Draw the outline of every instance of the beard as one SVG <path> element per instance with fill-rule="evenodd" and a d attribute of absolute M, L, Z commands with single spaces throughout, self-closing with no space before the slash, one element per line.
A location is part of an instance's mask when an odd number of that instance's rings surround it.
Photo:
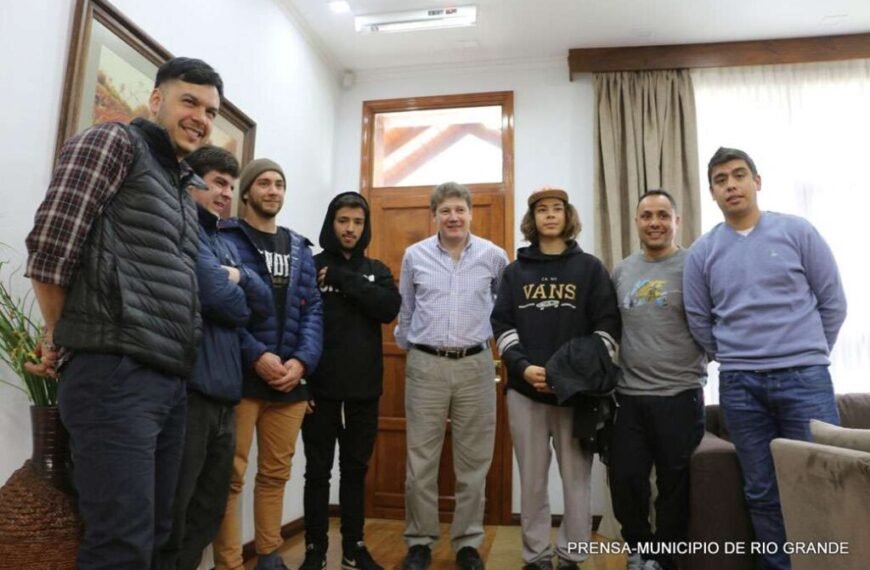
<path fill-rule="evenodd" d="M 246 206 L 252 210 L 260 217 L 266 219 L 272 219 L 276 217 L 281 208 L 279 207 L 274 211 L 265 208 L 262 202 L 254 200 L 248 198 Z"/>

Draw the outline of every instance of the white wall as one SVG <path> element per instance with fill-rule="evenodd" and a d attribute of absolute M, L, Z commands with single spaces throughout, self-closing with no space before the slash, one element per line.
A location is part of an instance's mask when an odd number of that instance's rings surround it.
<path fill-rule="evenodd" d="M 567 61 L 559 58 L 535 62 L 435 68 L 429 67 L 359 73 L 355 84 L 341 96 L 337 123 L 334 178 L 337 189 L 356 191 L 359 187 L 360 153 L 360 128 L 362 117 L 362 103 L 367 100 L 491 91 L 514 91 L 515 218 L 517 225 L 515 245 L 520 246 L 519 220 L 525 211 L 525 199 L 532 190 L 543 185 L 564 187 L 579 210 L 585 229 L 580 238 L 581 247 L 592 248 L 592 235 L 593 130 L 593 91 L 591 75 L 580 76 L 572 82 L 568 81 Z"/>
<path fill-rule="evenodd" d="M 8 269 L 25 267 L 24 238 L 32 223 L 35 210 L 47 187 L 53 157 L 72 8 L 73 3 L 50 0 L 34 0 L 26 3 L 1 3 L 0 15 L 0 76 L 4 77 L 4 87 L 0 92 L 0 136 L 0 168 L 4 181 L 0 188 L 0 241 L 8 247 L 0 246 L 0 258 L 9 261 Z M 5 385 L 0 386 L 0 484 L 31 454 L 28 402 L 23 394 Z M 13 281 L 14 290 L 22 295 L 28 288 L 24 279 L 19 277 Z M 0 377 L 7 381 L 18 382 L 5 366 L 0 365 Z"/>
<path fill-rule="evenodd" d="M 255 158 L 268 157 L 282 165 L 288 178 L 288 192 L 284 209 L 278 216 L 279 223 L 291 227 L 316 242 L 325 209 L 332 194 L 333 139 L 335 126 L 335 111 L 339 96 L 338 73 L 321 55 L 276 0 L 186 0 L 182 2 L 163 0 L 144 2 L 137 0 L 113 0 L 115 6 L 174 54 L 198 57 L 214 65 L 224 79 L 226 97 L 257 122 Z M 166 17 L 170 6 L 173 11 L 172 18 Z"/>
<path fill-rule="evenodd" d="M 303 35 L 276 0 L 188 0 L 179 3 L 172 0 L 113 0 L 114 6 L 174 54 L 201 58 L 212 64 L 224 78 L 226 96 L 257 123 L 255 156 L 272 158 L 282 165 L 288 177 L 288 199 L 278 221 L 317 240 L 324 210 L 332 193 L 333 141 L 338 94 L 338 74 Z M 74 2 L 51 0 L 0 2 L 0 74 L 5 82 L 0 97 L 0 169 L 5 181 L 0 187 L 0 242 L 11 245 L 14 250 L 0 250 L 0 258 L 10 260 L 13 267 L 24 267 L 24 238 L 32 225 L 33 215 L 49 184 Z M 0 385 L 0 484 L 31 454 L 27 400 L 11 387 Z M 305 465 L 300 444 L 285 502 L 285 521 L 302 516 L 302 469 Z M 253 539 L 249 484 L 243 500 L 245 509 L 244 541 Z M 28 288 L 21 278 L 14 283 L 21 293 Z M 7 379 L 6 368 L 0 372 Z"/>
<path fill-rule="evenodd" d="M 269 157 L 281 163 L 289 178 L 289 195 L 279 221 L 316 240 L 327 203 L 336 192 L 359 188 L 360 129 L 362 100 L 499 90 L 514 90 L 516 221 L 523 215 L 525 198 L 532 189 L 545 184 L 565 187 L 581 213 L 585 228 L 579 243 L 589 251 L 592 247 L 592 146 L 593 98 L 591 76 L 570 81 L 564 60 L 477 67 L 405 70 L 361 73 L 355 85 L 341 93 L 337 87 L 336 72 L 275 1 L 188 0 L 182 4 L 166 0 L 114 0 L 116 7 L 174 54 L 199 57 L 213 64 L 225 79 L 227 97 L 258 123 L 255 157 Z M 59 113 L 73 3 L 53 0 L 31 0 L 25 3 L 0 2 L 0 71 L 7 80 L 0 95 L 0 165 L 6 182 L 0 188 L 0 242 L 11 245 L 1 255 L 15 267 L 24 265 L 24 239 L 32 224 L 33 214 L 49 182 Z M 0 484 L 30 455 L 27 400 L 14 389 L 0 385 Z M 300 440 L 285 504 L 285 522 L 302 516 L 301 489 L 304 461 Z M 251 540 L 250 485 L 243 498 L 245 509 L 244 540 Z M 561 492 L 557 485 L 552 486 L 553 512 L 561 512 Z M 594 510 L 601 513 L 600 473 L 598 469 Z M 519 512 L 516 473 L 514 479 L 514 511 Z M 28 288 L 20 277 L 12 285 L 22 293 Z M 518 232 L 514 244 L 521 245 Z"/>
<path fill-rule="evenodd" d="M 592 195 L 593 173 L 593 121 L 594 97 L 591 74 L 568 82 L 567 62 L 561 59 L 546 61 L 467 67 L 419 68 L 361 73 L 352 87 L 345 91 L 340 100 L 336 137 L 335 164 L 335 183 L 338 190 L 355 190 L 359 188 L 360 158 L 360 130 L 363 101 L 390 98 L 509 90 L 514 92 L 515 216 L 517 223 L 515 246 L 522 245 L 518 226 L 526 207 L 526 198 L 532 190 L 543 185 L 558 186 L 566 189 L 580 213 L 585 228 L 579 240 L 584 250 L 593 251 Z M 560 481 L 554 464 L 550 476 L 551 507 L 554 513 L 562 513 L 563 504 Z M 594 471 L 593 512 L 604 512 L 604 493 L 602 470 L 597 465 Z M 519 512 L 519 477 L 514 465 L 513 512 Z"/>

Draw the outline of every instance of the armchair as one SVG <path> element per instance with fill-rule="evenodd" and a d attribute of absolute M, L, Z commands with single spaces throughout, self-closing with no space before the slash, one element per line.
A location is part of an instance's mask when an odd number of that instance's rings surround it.
<path fill-rule="evenodd" d="M 690 504 L 689 541 L 716 542 L 724 549 L 725 542 L 741 542 L 748 545 L 754 538 L 751 522 L 743 494 L 742 476 L 734 447 L 730 441 L 718 405 L 709 405 L 705 408 L 707 430 L 701 443 L 692 456 L 690 466 Z M 751 554 L 725 554 L 721 552 L 715 555 L 701 554 L 685 556 L 684 570 L 755 570 L 755 560 Z M 870 429 L 870 393 L 837 395 L 837 403 L 842 426 L 850 428 Z M 792 482 L 779 482 L 785 512 L 785 495 L 790 496 Z M 796 469 L 776 464 L 778 480 L 784 470 L 790 475 L 795 475 Z M 870 554 L 857 566 L 844 566 L 841 568 L 870 568 Z M 836 558 L 839 562 L 862 560 L 859 556 L 853 554 Z M 866 534 L 870 524 L 852 526 L 854 532 Z M 828 570 L 841 567 L 830 565 L 826 559 L 824 566 Z M 791 536 L 786 519 L 788 540 L 800 540 Z M 859 544 L 853 541 L 850 545 L 854 553 Z M 821 565 L 802 567 L 818 569 Z M 870 490 L 870 482 L 865 480 L 865 484 Z M 824 540 L 821 534 L 815 541 Z M 816 564 L 819 558 L 810 558 Z M 792 556 L 797 561 L 801 556 Z M 795 564 L 794 569 L 802 568 Z"/>
<path fill-rule="evenodd" d="M 870 526 L 870 429 L 852 429 L 835 426 L 814 420 L 810 425 L 814 442 L 810 442 L 776 439 L 771 443 L 786 529 L 787 540 L 796 547 L 791 557 L 793 570 L 808 570 L 823 567 L 827 570 L 865 570 L 870 564 L 870 544 L 867 540 L 867 530 Z M 838 553 L 841 542 L 849 549 L 847 554 Z M 808 551 L 796 550 L 805 546 L 814 548 Z"/>

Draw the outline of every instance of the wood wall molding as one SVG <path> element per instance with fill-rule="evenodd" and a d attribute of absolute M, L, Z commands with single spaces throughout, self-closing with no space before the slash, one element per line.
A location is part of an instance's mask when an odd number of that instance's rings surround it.
<path fill-rule="evenodd" d="M 304 532 L 305 528 L 304 521 L 304 517 L 299 517 L 281 526 L 281 537 L 285 542 L 289 540 L 293 537 Z M 253 540 L 243 544 L 242 556 L 244 561 L 248 562 L 256 559 L 257 555 L 254 541 Z M 328 518 L 340 517 L 340 505 L 334 504 L 328 505 Z M 216 570 L 213 566 L 210 570 Z"/>
<path fill-rule="evenodd" d="M 578 49 L 570 49 L 568 59 L 571 76 L 576 73 L 631 71 L 649 71 L 653 70 L 803 63 L 870 58 L 870 33 L 861 34 L 750 41 L 654 46 Z"/>
<path fill-rule="evenodd" d="M 303 532 L 305 527 L 304 522 L 304 517 L 299 517 L 281 526 L 281 537 L 285 542 L 294 536 Z M 244 543 L 242 550 L 242 558 L 246 562 L 256 559 L 257 555 L 254 540 Z M 329 505 L 329 517 L 340 515 L 340 508 L 335 505 Z M 216 570 L 213 566 L 210 570 Z"/>

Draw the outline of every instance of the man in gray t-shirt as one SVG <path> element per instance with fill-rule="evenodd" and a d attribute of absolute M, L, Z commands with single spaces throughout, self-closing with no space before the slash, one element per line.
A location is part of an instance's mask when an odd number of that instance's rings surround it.
<path fill-rule="evenodd" d="M 609 473 L 614 512 L 622 527 L 623 539 L 636 551 L 641 542 L 675 542 L 685 540 L 688 524 L 689 458 L 704 432 L 702 388 L 706 380 L 706 356 L 690 335 L 683 306 L 682 289 L 683 269 L 687 252 L 675 244 L 675 231 L 679 222 L 674 199 L 662 189 L 645 192 L 638 203 L 635 220 L 644 251 L 630 256 L 617 265 L 613 274 L 623 325 L 621 356 L 623 375 L 617 388 L 618 410 L 614 426 Z M 676 569 L 676 562 L 669 555 L 653 555 L 646 561 L 635 551 L 628 560 L 628 570 Z M 650 475 L 653 464 L 657 470 L 656 533 L 652 533 L 649 521 Z"/>

